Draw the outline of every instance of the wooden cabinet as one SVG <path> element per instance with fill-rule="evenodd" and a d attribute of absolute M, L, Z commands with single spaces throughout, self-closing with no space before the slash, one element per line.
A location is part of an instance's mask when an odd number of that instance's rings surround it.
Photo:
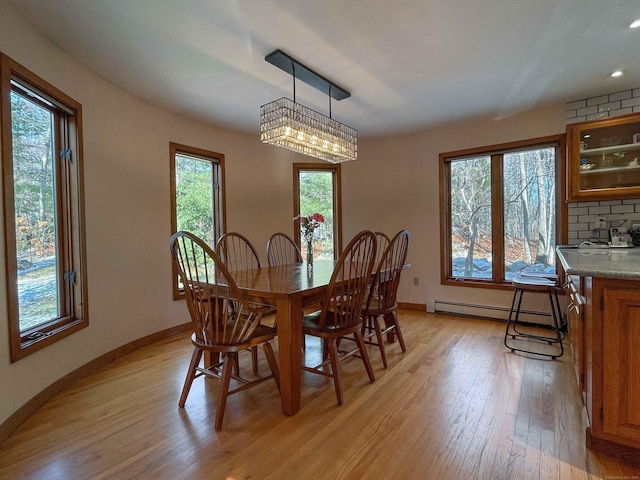
<path fill-rule="evenodd" d="M 619 451 L 619 445 L 640 449 L 640 281 L 635 281 L 588 277 L 584 279 L 586 303 L 584 336 L 585 356 L 585 392 L 587 411 L 590 421 L 587 438 L 588 446 L 609 451 L 614 453 Z"/>
<path fill-rule="evenodd" d="M 628 439 L 640 446 L 640 290 L 609 288 L 605 286 L 603 290 L 604 305 L 603 316 L 603 349 L 602 353 L 603 365 L 603 390 L 607 393 L 603 397 L 603 432 L 616 438 Z"/>
<path fill-rule="evenodd" d="M 584 401 L 587 401 L 584 395 L 585 389 L 585 348 L 584 309 L 585 299 L 580 276 L 568 275 L 564 287 L 567 294 L 567 311 L 568 337 L 571 345 L 577 382 Z"/>
<path fill-rule="evenodd" d="M 568 200 L 573 201 L 617 199 L 624 198 L 640 198 L 640 113 L 601 120 L 578 123 L 568 126 L 567 131 L 568 153 L 567 158 Z"/>

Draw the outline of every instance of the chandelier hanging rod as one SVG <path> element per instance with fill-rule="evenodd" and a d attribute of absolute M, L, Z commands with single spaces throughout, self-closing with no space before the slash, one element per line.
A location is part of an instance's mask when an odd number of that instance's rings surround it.
<path fill-rule="evenodd" d="M 285 53 L 282 50 L 278 49 L 264 57 L 266 61 L 286 72 L 294 77 L 294 86 L 296 78 L 301 80 L 322 92 L 339 101 L 352 96 L 349 92 L 324 77 Z"/>

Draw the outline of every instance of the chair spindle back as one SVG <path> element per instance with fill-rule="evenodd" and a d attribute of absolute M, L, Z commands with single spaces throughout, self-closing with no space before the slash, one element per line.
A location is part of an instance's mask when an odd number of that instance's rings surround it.
<path fill-rule="evenodd" d="M 293 239 L 284 233 L 278 232 L 271 236 L 267 244 L 267 256 L 269 266 L 282 265 L 301 263 L 303 261 L 300 249 Z"/>
<path fill-rule="evenodd" d="M 173 260 L 183 283 L 187 305 L 191 318 L 197 343 L 205 346 L 220 345 L 240 345 L 248 341 L 260 322 L 263 309 L 256 308 L 246 303 L 232 276 L 220 258 L 203 240 L 188 232 L 180 231 L 171 236 L 170 246 Z"/>
<path fill-rule="evenodd" d="M 325 298 L 319 323 L 321 329 L 334 328 L 338 329 L 351 328 L 360 322 L 360 313 L 367 289 L 370 282 L 376 254 L 376 235 L 370 231 L 362 231 L 354 237 L 342 253 L 334 269 L 328 288 L 327 294 Z"/>

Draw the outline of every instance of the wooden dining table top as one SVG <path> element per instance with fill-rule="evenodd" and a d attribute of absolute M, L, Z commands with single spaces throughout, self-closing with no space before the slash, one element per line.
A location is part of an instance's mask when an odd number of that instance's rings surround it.
<path fill-rule="evenodd" d="M 315 260 L 312 273 L 308 273 L 306 263 L 272 266 L 234 272 L 233 277 L 238 287 L 248 296 L 261 295 L 267 295 L 273 298 L 295 294 L 313 294 L 324 290 L 330 281 L 335 265 L 335 260 Z"/>

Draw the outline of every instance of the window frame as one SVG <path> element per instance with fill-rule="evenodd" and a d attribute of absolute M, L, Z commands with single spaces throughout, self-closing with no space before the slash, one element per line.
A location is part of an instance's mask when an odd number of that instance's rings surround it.
<path fill-rule="evenodd" d="M 195 157 L 201 160 L 210 162 L 213 166 L 213 186 L 212 184 L 214 217 L 213 225 L 214 227 L 213 238 L 217 239 L 226 232 L 226 214 L 224 154 L 219 153 L 196 147 L 170 142 L 170 192 L 171 214 L 171 230 L 172 234 L 177 231 L 176 178 L 176 155 L 181 154 L 188 156 Z M 178 282 L 178 272 L 172 261 L 172 287 L 174 300 L 179 300 L 184 298 L 184 289 L 180 288 Z M 215 217 L 222 219 L 216 223 Z M 214 244 L 210 247 L 214 248 Z"/>
<path fill-rule="evenodd" d="M 502 166 L 502 159 L 505 154 L 526 150 L 551 147 L 555 148 L 556 162 L 556 238 L 561 244 L 567 242 L 567 227 L 566 180 L 566 134 L 559 134 L 513 142 L 442 153 L 439 157 L 440 213 L 440 252 L 441 284 L 445 285 L 502 289 L 511 289 L 511 281 L 505 279 L 504 259 L 505 253 L 504 230 L 504 212 Z M 451 215 L 451 162 L 475 156 L 491 156 L 492 250 L 492 279 L 470 278 L 460 278 L 452 276 L 452 266 L 451 257 L 452 251 L 451 238 L 452 234 Z"/>
<path fill-rule="evenodd" d="M 4 54 L 0 53 L 0 100 L 1 152 L 4 160 L 2 170 L 4 194 L 4 228 L 10 361 L 15 362 L 89 325 L 85 239 L 82 131 L 82 108 L 81 104 Z M 41 98 L 28 98 L 53 112 L 54 116 L 55 149 L 59 154 L 54 156 L 54 190 L 56 197 L 57 260 L 60 309 L 59 317 L 21 332 L 20 328 L 17 277 L 17 256 L 16 247 L 11 102 L 12 90 L 25 97 L 25 89 Z M 63 150 L 69 152 L 68 156 L 62 154 Z M 65 275 L 70 271 L 74 275 Z"/>
<path fill-rule="evenodd" d="M 300 187 L 299 176 L 301 171 L 324 171 L 332 173 L 333 183 L 334 209 L 334 230 L 333 234 L 334 242 L 334 260 L 337 260 L 342 250 L 342 209 L 341 204 L 342 200 L 341 187 L 341 168 L 340 164 L 315 163 L 293 163 L 293 171 L 294 217 L 300 215 Z M 301 241 L 300 222 L 296 219 L 294 231 L 294 240 L 300 249 L 302 248 Z"/>

